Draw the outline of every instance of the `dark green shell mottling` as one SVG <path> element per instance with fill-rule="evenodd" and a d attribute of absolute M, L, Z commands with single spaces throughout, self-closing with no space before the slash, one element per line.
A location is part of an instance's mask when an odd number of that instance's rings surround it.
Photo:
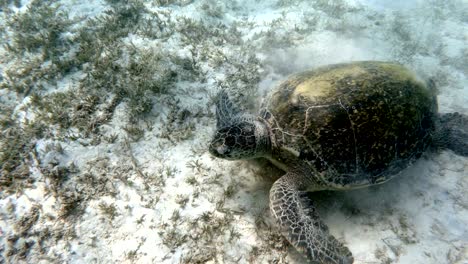
<path fill-rule="evenodd" d="M 402 66 L 394 63 L 364 61 L 352 63 L 331 65 L 294 75 L 277 87 L 265 105 L 261 115 L 269 123 L 274 139 L 273 159 L 286 166 L 295 159 L 308 162 L 319 172 L 338 186 L 359 185 L 359 179 L 364 181 L 366 185 L 386 180 L 388 176 L 397 173 L 421 155 L 430 144 L 430 135 L 434 128 L 434 119 L 437 110 L 435 94 L 411 72 Z"/>

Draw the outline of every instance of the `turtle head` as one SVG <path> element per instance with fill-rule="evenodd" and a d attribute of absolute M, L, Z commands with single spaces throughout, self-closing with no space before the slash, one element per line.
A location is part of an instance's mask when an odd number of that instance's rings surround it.
<path fill-rule="evenodd" d="M 239 107 L 231 101 L 226 90 L 221 90 L 217 96 L 216 105 L 217 131 L 214 136 L 209 147 L 210 153 L 217 157 L 231 160 L 242 159 L 249 159 L 264 156 L 270 151 L 270 140 L 268 127 L 263 120 L 247 114 L 243 113 Z"/>
<path fill-rule="evenodd" d="M 264 156 L 267 154 L 270 147 L 270 142 L 268 130 L 266 126 L 262 121 L 256 120 L 253 118 L 239 118 L 240 120 L 232 122 L 232 123 L 217 130 L 213 138 L 209 147 L 210 153 L 216 157 L 230 160 L 245 159 L 249 159 Z"/>

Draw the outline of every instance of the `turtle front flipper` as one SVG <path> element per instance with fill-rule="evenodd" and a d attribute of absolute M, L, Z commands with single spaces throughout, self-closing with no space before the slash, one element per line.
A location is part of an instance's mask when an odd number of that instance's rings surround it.
<path fill-rule="evenodd" d="M 241 114 L 241 111 L 238 106 L 235 105 L 230 99 L 226 90 L 223 89 L 217 94 L 216 105 L 217 128 L 218 129 L 219 129 L 227 126 L 231 124 L 235 118 Z"/>
<path fill-rule="evenodd" d="M 306 197 L 302 187 L 311 186 L 310 181 L 312 177 L 302 170 L 297 169 L 289 172 L 274 183 L 270 191 L 270 210 L 280 228 L 282 233 L 297 250 L 305 255 L 308 260 L 314 263 L 329 264 L 327 263 L 342 264 L 349 264 L 353 263 L 353 258 L 350 250 L 330 234 L 327 227 L 319 217 L 310 199 Z"/>
<path fill-rule="evenodd" d="M 456 113 L 440 114 L 435 133 L 433 137 L 433 141 L 435 146 L 441 148 L 449 149 L 459 155 L 468 156 L 468 116 L 454 112 Z"/>

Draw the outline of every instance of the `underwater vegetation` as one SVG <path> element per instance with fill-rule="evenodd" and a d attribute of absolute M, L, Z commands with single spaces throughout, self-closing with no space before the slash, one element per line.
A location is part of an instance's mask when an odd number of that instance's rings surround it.
<path fill-rule="evenodd" d="M 248 1 L 188 0 L 119 0 L 89 1 L 87 10 L 80 1 L 39 0 L 22 1 L 0 0 L 0 200 L 0 256 L 9 262 L 64 261 L 133 261 L 197 263 L 206 262 L 267 262 L 286 263 L 291 259 L 290 244 L 272 227 L 267 205 L 268 177 L 282 174 L 265 163 L 222 163 L 208 156 L 207 145 L 215 126 L 215 98 L 218 90 L 226 89 L 234 100 L 253 112 L 267 89 L 285 76 L 299 69 L 329 62 L 330 58 L 358 59 L 341 50 L 326 54 L 321 43 L 325 33 L 345 42 L 371 36 L 388 45 L 380 47 L 388 60 L 398 61 L 436 78 L 437 86 L 461 88 L 463 83 L 456 78 L 456 71 L 468 74 L 466 63 L 451 54 L 446 40 L 435 30 L 429 33 L 419 32 L 418 23 L 435 24 L 466 19 L 457 1 L 433 1 L 423 6 L 418 15 L 408 12 L 381 13 L 362 5 L 354 5 L 344 1 L 307 1 L 293 0 L 261 1 L 255 4 Z M 404 215 L 403 220 L 390 223 L 396 234 L 409 244 L 414 244 L 413 226 Z M 379 247 L 371 255 L 383 263 L 395 261 L 403 249 L 394 247 L 394 251 Z M 344 203 L 343 210 L 353 216 L 359 211 L 352 203 Z M 426 68 L 423 62 L 428 57 L 437 59 L 438 67 Z M 115 248 L 123 249 L 103 257 L 101 252 Z M 148 249 L 156 246 L 165 254 L 157 255 Z M 248 237 L 255 237 L 255 246 L 245 245 Z M 312 45 L 318 45 L 316 50 L 301 54 Z M 456 249 L 449 258 L 456 259 L 459 253 Z M 126 241 L 124 247 L 115 241 Z M 466 46 L 459 54 L 467 54 Z"/>

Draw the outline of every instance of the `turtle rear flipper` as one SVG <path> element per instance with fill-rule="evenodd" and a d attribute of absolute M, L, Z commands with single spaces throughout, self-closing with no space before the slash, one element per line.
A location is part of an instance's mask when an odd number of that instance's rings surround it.
<path fill-rule="evenodd" d="M 310 262 L 315 263 L 329 264 L 327 263 L 349 264 L 353 263 L 353 258 L 350 250 L 330 234 L 327 227 L 319 217 L 310 199 L 304 195 L 305 193 L 301 191 L 301 187 L 310 186 L 310 179 L 312 177 L 302 170 L 295 169 L 289 172 L 276 181 L 270 191 L 270 209 L 282 233 L 297 250 L 305 255 Z"/>
<path fill-rule="evenodd" d="M 439 121 L 433 138 L 434 144 L 437 148 L 449 149 L 459 155 L 468 156 L 468 116 L 454 112 L 456 113 L 440 114 L 439 117 Z"/>

